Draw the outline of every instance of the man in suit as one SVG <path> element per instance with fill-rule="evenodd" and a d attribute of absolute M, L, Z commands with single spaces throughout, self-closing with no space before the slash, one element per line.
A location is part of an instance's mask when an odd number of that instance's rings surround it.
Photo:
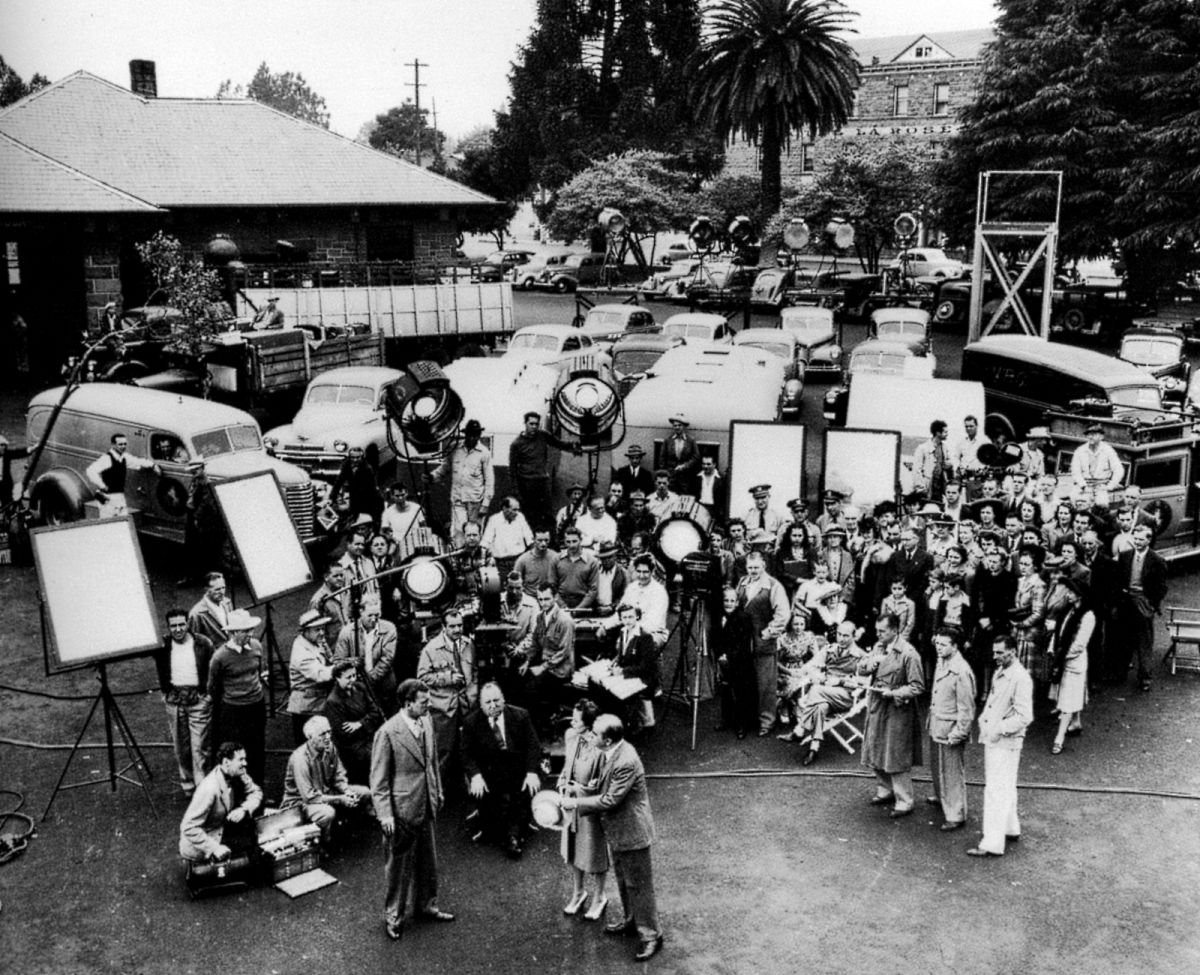
<path fill-rule="evenodd" d="M 396 709 L 396 684 L 395 661 L 398 645 L 398 631 L 394 624 L 381 618 L 381 603 L 378 595 L 369 595 L 363 599 L 358 623 L 344 625 L 337 638 L 333 655 L 334 660 L 348 659 L 358 664 L 376 704 L 389 717 Z"/>
<path fill-rule="evenodd" d="M 1116 622 L 1122 638 L 1116 646 L 1120 648 L 1115 664 L 1114 676 L 1122 680 L 1130 665 L 1130 659 L 1135 647 L 1137 660 L 1137 680 L 1142 691 L 1149 691 L 1151 687 L 1152 654 L 1154 641 L 1154 620 L 1168 591 L 1166 561 L 1151 549 L 1152 531 L 1147 525 L 1137 525 L 1132 532 L 1133 550 L 1121 553 L 1117 561 L 1117 575 L 1119 590 L 1116 608 Z"/>
<path fill-rule="evenodd" d="M 540 788 L 539 768 L 541 757 L 541 746 L 528 712 L 521 708 L 507 705 L 500 685 L 489 681 L 480 690 L 480 708 L 471 712 L 462 724 L 462 755 L 470 795 L 479 803 L 480 821 L 485 839 L 502 842 L 505 853 L 511 860 L 521 858 L 524 835 L 530 816 L 530 799 Z"/>
<path fill-rule="evenodd" d="M 227 859 L 235 849 L 241 851 L 254 848 L 256 842 L 251 818 L 263 801 L 262 789 L 248 776 L 246 749 L 237 741 L 225 741 L 217 748 L 216 767 L 207 774 L 196 789 L 181 822 L 179 849 L 181 857 L 191 862 Z"/>
<path fill-rule="evenodd" d="M 672 429 L 672 434 L 664 439 L 660 458 L 662 467 L 670 472 L 670 489 L 678 494 L 687 492 L 701 465 L 699 450 L 696 442 L 689 432 L 690 423 L 682 414 L 676 413 L 669 418 Z"/>
<path fill-rule="evenodd" d="M 436 735 L 437 752 L 442 773 L 446 772 L 448 762 L 457 750 L 459 726 L 463 715 L 475 704 L 477 693 L 474 641 L 464 635 L 463 616 L 458 610 L 450 610 L 443 615 L 442 631 L 423 646 L 418 666 L 417 678 L 424 683 L 429 693 L 429 708 Z"/>
<path fill-rule="evenodd" d="M 402 708 L 380 728 L 375 737 L 372 752 L 370 783 L 374 807 L 385 841 L 385 931 L 391 940 L 400 940 L 408 905 L 409 887 L 413 888 L 415 916 L 439 922 L 454 921 L 454 915 L 437 908 L 438 878 L 435 832 L 436 817 L 443 804 L 442 784 L 432 722 L 429 718 L 430 696 L 428 687 L 417 679 L 407 679 L 397 689 Z"/>
<path fill-rule="evenodd" d="M 634 490 L 641 490 L 646 497 L 653 493 L 655 487 L 653 473 L 642 466 L 645 453 L 644 449 L 638 444 L 633 444 L 626 450 L 625 455 L 629 461 L 627 465 L 612 470 L 611 479 L 623 486 L 625 497 L 630 498 Z"/>
<path fill-rule="evenodd" d="M 784 633 L 790 614 L 790 607 L 784 586 L 766 572 L 764 556 L 759 552 L 750 552 L 746 558 L 747 575 L 737 584 L 738 605 L 747 615 L 751 623 L 752 643 L 759 722 L 758 736 L 764 737 L 771 732 L 777 717 L 778 637 Z"/>
<path fill-rule="evenodd" d="M 226 626 L 229 612 L 233 609 L 232 602 L 226 597 L 226 580 L 220 572 L 209 572 L 205 577 L 206 588 L 205 595 L 188 611 L 188 625 L 192 633 L 202 635 L 212 643 L 214 647 L 219 647 L 227 638 Z"/>
<path fill-rule="evenodd" d="M 930 575 L 934 567 L 932 556 L 918 545 L 918 533 L 915 527 L 906 524 L 900 531 L 899 545 L 889 558 L 877 580 L 877 599 L 877 604 L 890 592 L 891 582 L 901 578 L 905 584 L 906 594 L 918 608 L 917 632 L 922 632 L 924 612 L 923 608 L 928 602 L 926 594 Z"/>
<path fill-rule="evenodd" d="M 598 793 L 591 796 L 563 797 L 563 810 L 577 809 L 582 815 L 601 815 L 613 860 L 623 911 L 623 918 L 606 926 L 606 933 L 616 935 L 636 932 L 640 940 L 636 961 L 648 961 L 663 947 L 663 936 L 657 913 L 650 848 L 656 837 L 642 762 L 635 749 L 624 738 L 624 726 L 615 715 L 605 714 L 598 717 L 593 725 L 598 747 L 604 755 Z"/>

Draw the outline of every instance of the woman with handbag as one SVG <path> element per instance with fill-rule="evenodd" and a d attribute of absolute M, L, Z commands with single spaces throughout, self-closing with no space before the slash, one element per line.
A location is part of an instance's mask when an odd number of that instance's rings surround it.
<path fill-rule="evenodd" d="M 599 920 L 604 916 L 607 900 L 604 891 L 609 862 L 607 846 L 601 816 L 580 816 L 577 810 L 565 811 L 562 831 L 561 854 L 570 871 L 573 885 L 571 898 L 563 910 L 568 917 L 578 914 L 590 896 L 593 902 L 584 916 L 588 920 Z M 564 765 L 557 784 L 559 793 L 575 797 L 595 794 L 598 784 L 603 753 L 595 747 L 595 736 L 591 728 L 600 712 L 598 705 L 585 697 L 577 703 L 572 713 L 571 724 L 566 733 Z M 586 881 L 589 875 L 593 878 L 593 891 L 589 894 Z"/>

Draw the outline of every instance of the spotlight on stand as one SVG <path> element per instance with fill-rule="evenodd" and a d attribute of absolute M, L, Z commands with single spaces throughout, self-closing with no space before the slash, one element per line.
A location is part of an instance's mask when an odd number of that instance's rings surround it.
<path fill-rule="evenodd" d="M 625 233 L 627 227 L 627 223 L 622 213 L 615 208 L 607 207 L 600 211 L 597 222 L 602 231 L 611 237 L 618 237 Z"/>
<path fill-rule="evenodd" d="M 829 244 L 840 251 L 844 251 L 853 245 L 855 238 L 855 227 L 843 218 L 838 217 L 830 220 L 825 228 L 826 239 Z"/>
<path fill-rule="evenodd" d="M 786 226 L 783 232 L 783 240 L 793 254 L 805 248 L 809 244 L 811 237 L 808 225 L 802 218 L 793 218 Z"/>
<path fill-rule="evenodd" d="M 716 239 L 716 232 L 711 220 L 705 216 L 699 216 L 694 219 L 689 228 L 688 235 L 698 251 L 702 253 L 709 251 Z"/>
<path fill-rule="evenodd" d="M 568 434 L 578 438 L 583 449 L 597 450 L 601 439 L 614 425 L 620 413 L 621 402 L 615 388 L 592 370 L 581 370 L 572 373 L 566 383 L 559 389 L 552 403 L 552 411 L 561 429 Z"/>
<path fill-rule="evenodd" d="M 429 361 L 417 361 L 408 365 L 404 375 L 387 389 L 384 402 L 389 419 L 400 428 L 407 454 L 430 455 L 440 453 L 457 432 L 464 415 L 464 408 L 458 395 L 451 389 L 449 380 L 436 363 Z"/>
<path fill-rule="evenodd" d="M 906 245 L 916 236 L 918 225 L 915 215 L 906 211 L 898 215 L 894 221 L 893 226 L 894 231 L 898 239 Z"/>

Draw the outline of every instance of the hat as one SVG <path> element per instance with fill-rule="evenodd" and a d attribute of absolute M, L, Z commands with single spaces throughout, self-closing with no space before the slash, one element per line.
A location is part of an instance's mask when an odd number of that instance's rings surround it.
<path fill-rule="evenodd" d="M 1049 429 L 1045 426 L 1040 425 L 1032 428 L 1028 431 L 1026 439 L 1030 441 L 1037 440 L 1048 440 L 1052 439 Z"/>
<path fill-rule="evenodd" d="M 625 452 L 625 456 L 629 457 L 636 456 L 644 456 L 645 452 L 644 448 L 637 444 L 632 444 Z"/>
<path fill-rule="evenodd" d="M 1103 433 L 1103 426 L 1098 422 L 1093 421 L 1085 427 L 1085 434 L 1099 433 Z"/>
<path fill-rule="evenodd" d="M 923 506 L 918 513 L 923 516 L 928 515 L 942 515 L 942 508 L 936 503 L 932 501 L 927 501 Z"/>
<path fill-rule="evenodd" d="M 351 526 L 355 528 L 373 524 L 373 519 L 371 515 L 363 511 L 362 513 L 358 514 Z"/>
<path fill-rule="evenodd" d="M 839 535 L 844 539 L 848 538 L 848 533 L 845 528 L 840 525 L 835 524 L 832 525 L 824 531 L 823 536 L 827 538 L 835 535 Z"/>
<path fill-rule="evenodd" d="M 484 429 L 478 420 L 474 419 L 469 419 L 465 424 L 463 428 L 464 433 L 468 435 L 474 435 L 478 436 Z"/>
<path fill-rule="evenodd" d="M 877 518 L 884 515 L 895 514 L 897 510 L 896 504 L 890 500 L 884 500 L 875 505 L 873 515 Z"/>
<path fill-rule="evenodd" d="M 808 503 L 806 499 L 802 498 L 795 498 L 787 501 L 787 507 L 790 509 L 794 509 L 808 507 Z"/>
<path fill-rule="evenodd" d="M 769 493 L 771 489 L 771 484 L 760 484 L 751 487 L 747 490 L 756 498 L 760 497 Z"/>
<path fill-rule="evenodd" d="M 578 482 L 573 482 L 567 490 L 568 493 L 572 493 L 578 491 L 582 493 L 586 490 L 584 485 Z"/>
<path fill-rule="evenodd" d="M 683 414 L 678 412 L 673 414 L 669 417 L 669 422 L 681 424 L 685 426 L 690 426 L 690 423 Z"/>
<path fill-rule="evenodd" d="M 616 544 L 610 541 L 605 541 L 600 543 L 597 550 L 597 557 L 602 559 L 616 556 L 619 550 Z"/>
<path fill-rule="evenodd" d="M 826 502 L 832 501 L 839 502 L 844 500 L 845 495 L 841 492 L 833 489 L 828 489 L 824 492 L 823 499 Z"/>
<path fill-rule="evenodd" d="M 316 609 L 307 609 L 299 618 L 298 625 L 301 630 L 306 629 L 310 627 L 324 625 L 331 622 L 331 618 L 323 615 Z"/>
<path fill-rule="evenodd" d="M 253 616 L 247 611 L 243 609 L 235 609 L 229 612 L 227 622 L 224 628 L 228 633 L 252 630 L 258 627 L 262 622 L 260 618 Z"/>
<path fill-rule="evenodd" d="M 1047 555 L 1043 562 L 1043 567 L 1047 569 L 1053 569 L 1061 567 L 1064 561 L 1061 556 L 1053 555 Z"/>
<path fill-rule="evenodd" d="M 636 489 L 630 493 L 630 500 L 646 500 L 646 494 L 644 490 Z"/>
<path fill-rule="evenodd" d="M 561 798 L 556 790 L 545 789 L 536 793 L 530 801 L 532 816 L 537 825 L 543 828 L 554 828 L 562 825 L 563 813 L 561 806 Z"/>

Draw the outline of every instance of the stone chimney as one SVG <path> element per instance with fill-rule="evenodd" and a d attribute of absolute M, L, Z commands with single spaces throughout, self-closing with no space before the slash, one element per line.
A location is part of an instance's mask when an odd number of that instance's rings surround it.
<path fill-rule="evenodd" d="M 156 65 L 154 61 L 146 60 L 130 60 L 129 65 L 131 82 L 130 87 L 132 92 L 147 98 L 157 98 Z"/>

